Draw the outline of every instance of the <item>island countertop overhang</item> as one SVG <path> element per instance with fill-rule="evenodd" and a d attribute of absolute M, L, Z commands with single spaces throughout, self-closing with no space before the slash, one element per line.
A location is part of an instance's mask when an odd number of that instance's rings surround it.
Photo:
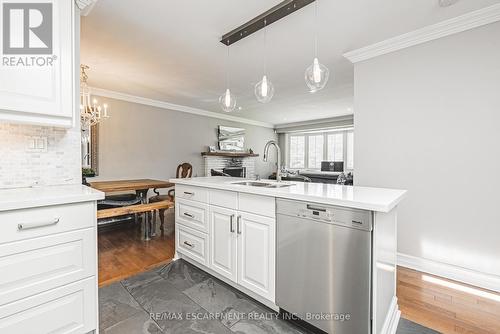
<path fill-rule="evenodd" d="M 241 182 L 245 180 L 240 178 L 220 177 L 196 177 L 190 178 L 169 179 L 169 181 L 176 184 L 199 187 L 253 194 L 272 197 L 304 201 L 321 204 L 339 206 L 372 211 L 379 212 L 389 212 L 396 207 L 407 194 L 407 190 L 353 186 L 345 186 L 332 184 L 294 182 L 284 182 L 292 185 L 288 187 L 276 188 L 267 188 L 233 184 L 236 182 Z M 267 182 L 265 179 L 260 181 Z M 275 182 L 270 179 L 269 182 Z"/>

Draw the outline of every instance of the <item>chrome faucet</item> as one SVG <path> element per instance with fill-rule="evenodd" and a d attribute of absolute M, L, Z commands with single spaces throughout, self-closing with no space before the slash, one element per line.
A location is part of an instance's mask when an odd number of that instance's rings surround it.
<path fill-rule="evenodd" d="M 276 147 L 277 153 L 277 165 L 276 178 L 277 182 L 281 182 L 281 151 L 276 141 L 272 140 L 271 140 L 265 144 L 264 150 L 263 161 L 266 162 L 268 161 L 269 149 L 270 146 L 273 145 Z"/>

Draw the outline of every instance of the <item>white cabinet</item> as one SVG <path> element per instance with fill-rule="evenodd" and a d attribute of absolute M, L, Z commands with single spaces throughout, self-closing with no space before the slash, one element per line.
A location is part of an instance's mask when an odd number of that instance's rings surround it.
<path fill-rule="evenodd" d="M 97 329 L 97 242 L 96 203 L 94 199 L 84 202 L 0 211 L 0 333 L 27 333 L 39 334 L 52 333 L 88 333 Z"/>
<path fill-rule="evenodd" d="M 85 280 L 80 281 L 21 300 L 0 307 L 0 333 L 5 334 L 47 334 L 51 333 L 84 334 L 89 333 L 96 329 L 97 317 L 96 291 L 97 287 L 94 279 L 90 278 Z"/>
<path fill-rule="evenodd" d="M 212 206 L 210 210 L 210 268 L 225 277 L 233 281 L 237 281 L 237 268 L 236 223 L 236 218 L 237 212 L 234 210 Z"/>
<path fill-rule="evenodd" d="M 275 240 L 276 227 L 275 216 L 275 198 L 215 189 L 211 189 L 182 185 L 177 185 L 175 194 L 181 194 L 176 200 L 176 253 L 200 265 L 204 269 L 256 298 L 261 298 L 274 304 L 275 296 L 275 256 L 276 251 Z"/>
<path fill-rule="evenodd" d="M 258 215 L 241 212 L 238 217 L 238 283 L 248 289 L 268 299 L 274 300 L 275 290 L 275 219 Z"/>
<path fill-rule="evenodd" d="M 79 13 L 75 6 L 74 1 L 46 0 L 44 4 L 34 3 L 21 3 L 17 1 L 1 2 L 9 5 L 0 9 L 2 17 L 7 17 L 10 21 L 5 26 L 2 42 L 3 48 L 2 60 L 0 66 L 0 121 L 19 122 L 61 127 L 72 127 L 75 123 L 75 118 L 78 113 L 79 69 Z M 29 20 L 24 22 L 21 15 L 30 10 L 30 19 L 36 19 L 41 28 L 34 32 L 25 26 L 33 23 Z M 38 32 L 43 29 L 43 34 Z"/>

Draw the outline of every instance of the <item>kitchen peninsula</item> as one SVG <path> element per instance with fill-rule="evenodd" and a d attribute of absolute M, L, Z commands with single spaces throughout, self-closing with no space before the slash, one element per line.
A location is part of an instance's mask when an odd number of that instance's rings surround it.
<path fill-rule="evenodd" d="M 309 323 L 329 333 L 395 333 L 400 315 L 396 299 L 397 206 L 407 192 L 402 190 L 297 182 L 255 181 L 224 177 L 199 177 L 188 179 L 170 179 L 176 186 L 176 258 L 183 258 L 275 310 L 296 314 Z M 328 320 L 314 318 L 319 313 L 333 316 Z M 349 321 L 334 320 L 345 316 L 349 317 Z"/>

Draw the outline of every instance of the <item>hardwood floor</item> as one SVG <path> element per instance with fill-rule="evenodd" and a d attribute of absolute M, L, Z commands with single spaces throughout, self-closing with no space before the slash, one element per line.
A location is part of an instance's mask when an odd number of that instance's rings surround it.
<path fill-rule="evenodd" d="M 486 334 L 500 333 L 500 294 L 428 274 L 401 267 L 398 267 L 397 278 L 397 289 L 398 303 L 404 318 L 443 333 L 463 333 Z"/>
<path fill-rule="evenodd" d="M 99 286 L 104 286 L 160 265 L 170 262 L 174 255 L 175 248 L 174 233 L 167 236 L 159 234 L 150 241 L 142 241 L 140 230 L 137 226 L 124 226 L 108 230 L 99 231 L 98 235 L 99 281 Z"/>

